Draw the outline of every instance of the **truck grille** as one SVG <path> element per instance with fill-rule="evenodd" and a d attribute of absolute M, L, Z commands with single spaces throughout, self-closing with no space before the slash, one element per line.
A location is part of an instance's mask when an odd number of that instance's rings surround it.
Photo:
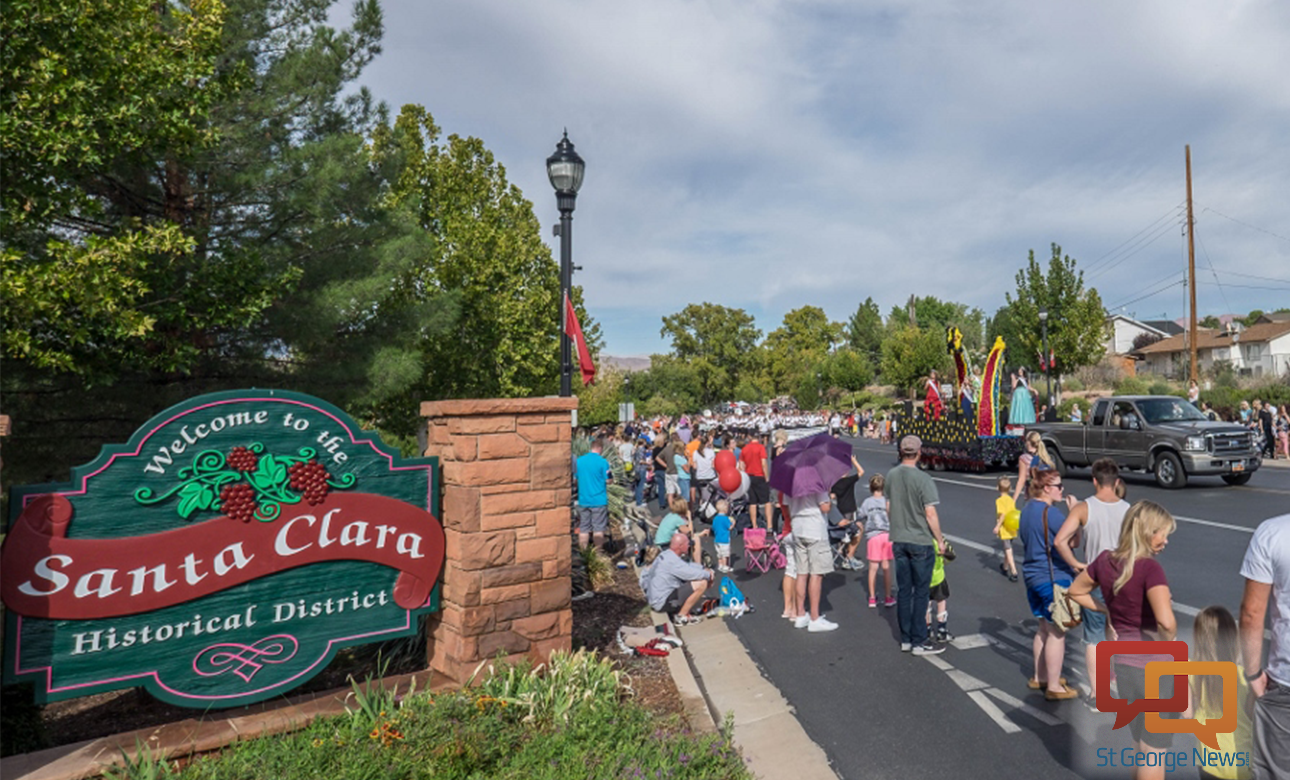
<path fill-rule="evenodd" d="M 1245 431 L 1238 433 L 1212 434 L 1212 453 L 1219 455 L 1229 453 L 1238 453 L 1247 451 L 1251 445 L 1251 435 Z"/>

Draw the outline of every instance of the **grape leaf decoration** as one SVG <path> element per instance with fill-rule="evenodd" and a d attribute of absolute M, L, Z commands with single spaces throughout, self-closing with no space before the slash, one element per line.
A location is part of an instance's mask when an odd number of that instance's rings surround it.
<path fill-rule="evenodd" d="M 154 505 L 177 497 L 176 511 L 182 519 L 189 520 L 198 513 L 212 511 L 221 512 L 233 520 L 271 522 L 281 516 L 282 506 L 303 503 L 319 505 L 332 489 L 349 489 L 356 483 L 356 477 L 350 472 L 334 478 L 317 459 L 317 453 L 313 448 L 302 447 L 293 455 L 277 455 L 266 453 L 263 444 L 256 442 L 243 447 L 234 447 L 227 454 L 217 450 L 206 450 L 194 457 L 192 463 L 176 472 L 181 482 L 158 495 L 149 486 L 135 490 L 134 497 L 139 504 Z"/>

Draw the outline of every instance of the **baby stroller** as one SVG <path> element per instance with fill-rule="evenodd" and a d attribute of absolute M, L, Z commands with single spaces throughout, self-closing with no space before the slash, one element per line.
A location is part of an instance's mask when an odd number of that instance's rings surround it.
<path fill-rule="evenodd" d="M 746 495 L 733 500 L 726 492 L 722 491 L 717 481 L 715 479 L 699 492 L 698 503 L 694 516 L 699 521 L 710 525 L 718 513 L 716 506 L 717 501 L 724 498 L 729 502 L 729 515 L 732 519 L 748 513 L 748 503 Z"/>

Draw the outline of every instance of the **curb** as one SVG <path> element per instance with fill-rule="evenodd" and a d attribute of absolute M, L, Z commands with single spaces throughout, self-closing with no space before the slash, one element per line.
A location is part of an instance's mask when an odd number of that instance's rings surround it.
<path fill-rule="evenodd" d="M 683 710 L 692 730 L 702 733 L 709 733 L 717 731 L 718 716 L 697 680 L 688 648 L 684 646 L 666 655 L 666 662 L 681 699 Z M 655 611 L 650 611 L 654 626 L 664 625 L 670 622 L 666 615 Z"/>

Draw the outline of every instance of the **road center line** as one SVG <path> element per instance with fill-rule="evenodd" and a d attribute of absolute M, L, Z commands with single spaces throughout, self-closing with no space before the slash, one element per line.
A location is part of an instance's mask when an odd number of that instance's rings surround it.
<path fill-rule="evenodd" d="M 1174 515 L 1175 519 L 1179 521 L 1240 532 L 1252 535 L 1255 529 L 1248 527 L 1196 518 Z M 997 488 L 992 485 L 984 485 L 941 477 L 931 477 L 935 481 L 964 486 L 972 488 L 997 492 Z"/>
<path fill-rule="evenodd" d="M 956 545 L 965 547 L 997 556 L 1001 554 L 992 546 L 978 543 L 968 539 L 948 534 L 943 534 L 946 539 Z M 1174 601 L 1173 606 L 1176 611 L 1194 617 L 1200 613 L 1199 609 L 1189 605 Z M 1265 636 L 1270 637 L 1270 632 L 1265 630 Z"/>

